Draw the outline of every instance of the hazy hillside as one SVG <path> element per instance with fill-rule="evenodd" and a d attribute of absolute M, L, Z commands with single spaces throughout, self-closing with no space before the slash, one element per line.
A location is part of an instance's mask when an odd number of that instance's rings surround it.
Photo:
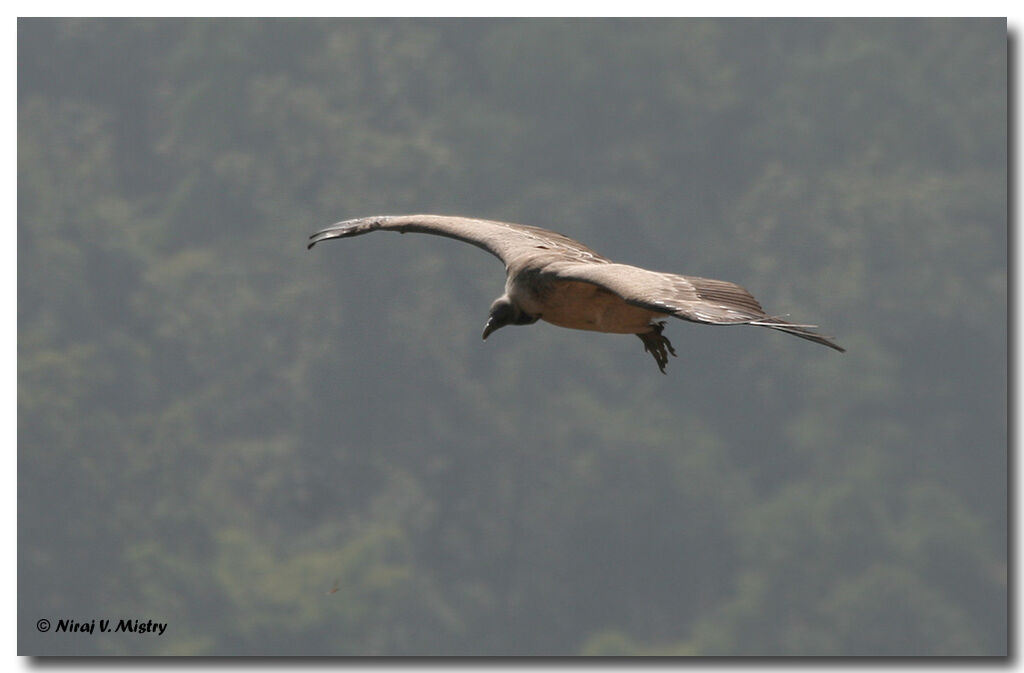
<path fill-rule="evenodd" d="M 1004 654 L 1007 647 L 1007 281 L 1006 28 L 1004 20 L 661 21 L 400 20 L 19 20 L 18 218 L 19 648 L 21 654 Z M 679 352 L 663 377 L 638 339 L 537 326 L 505 329 L 480 341 L 488 306 L 504 286 L 501 264 L 473 247 L 435 237 L 380 234 L 304 249 L 308 233 L 339 219 L 405 211 L 462 214 L 553 227 L 621 262 L 738 282 L 770 311 L 818 324 L 850 351 L 844 355 L 766 329 L 705 327 L 674 320 L 667 332 Z M 164 635 L 37 633 L 37 619 L 142 619 L 168 623 Z"/>

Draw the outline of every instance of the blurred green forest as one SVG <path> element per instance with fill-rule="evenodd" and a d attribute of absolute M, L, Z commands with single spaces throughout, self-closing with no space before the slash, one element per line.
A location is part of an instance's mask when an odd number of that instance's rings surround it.
<path fill-rule="evenodd" d="M 304 654 L 997 655 L 1007 653 L 1007 40 L 1004 20 L 22 20 L 18 22 L 18 621 L 20 654 Z M 537 326 L 506 329 L 481 342 L 487 308 L 504 283 L 500 262 L 469 246 L 436 237 L 381 234 L 304 249 L 308 233 L 340 219 L 417 212 L 467 215 L 552 227 L 626 264 L 737 281 L 772 311 L 818 325 L 850 351 L 843 355 L 764 329 L 668 325 L 679 354 L 663 377 L 636 338 Z M 168 622 L 165 635 L 37 633 L 41 619 L 127 618 Z"/>

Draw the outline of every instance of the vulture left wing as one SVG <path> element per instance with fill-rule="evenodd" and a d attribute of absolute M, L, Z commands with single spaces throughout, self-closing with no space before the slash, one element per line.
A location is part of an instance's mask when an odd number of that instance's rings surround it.
<path fill-rule="evenodd" d="M 568 261 L 607 261 L 602 257 L 582 244 L 564 235 L 538 227 L 486 220 L 452 216 L 428 215 L 403 215 L 399 216 L 380 216 L 356 219 L 337 223 L 312 235 L 308 244 L 309 248 L 324 240 L 356 236 L 379 230 L 403 233 L 412 232 L 443 236 L 467 242 L 487 251 L 501 259 L 507 269 L 515 258 L 530 255 L 541 255 L 548 251 L 562 255 Z"/>

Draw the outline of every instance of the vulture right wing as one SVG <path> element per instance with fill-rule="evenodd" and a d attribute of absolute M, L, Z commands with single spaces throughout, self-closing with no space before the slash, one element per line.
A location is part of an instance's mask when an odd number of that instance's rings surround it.
<path fill-rule="evenodd" d="M 694 322 L 718 325 L 731 325 L 748 324 L 776 329 L 845 352 L 843 348 L 824 336 L 812 331 L 813 325 L 794 324 L 766 313 L 758 302 L 747 290 L 731 282 L 652 271 L 630 265 L 613 263 L 603 264 L 557 263 L 548 268 L 560 279 L 588 282 L 607 289 L 621 297 L 629 304 Z"/>

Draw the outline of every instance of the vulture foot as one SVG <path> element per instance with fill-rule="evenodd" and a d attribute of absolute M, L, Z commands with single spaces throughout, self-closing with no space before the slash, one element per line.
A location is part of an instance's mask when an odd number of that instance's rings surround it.
<path fill-rule="evenodd" d="M 663 374 L 666 373 L 665 369 L 668 359 L 668 353 L 676 357 L 676 352 L 668 339 L 662 335 L 666 323 L 663 321 L 652 324 L 652 331 L 645 333 L 636 334 L 644 344 L 645 351 L 651 353 L 660 369 Z"/>

